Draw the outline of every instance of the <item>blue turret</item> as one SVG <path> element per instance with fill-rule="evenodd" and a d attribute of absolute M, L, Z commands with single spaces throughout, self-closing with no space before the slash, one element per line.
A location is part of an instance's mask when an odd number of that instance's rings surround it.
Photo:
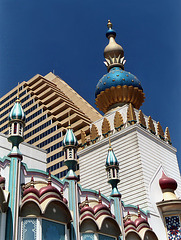
<path fill-rule="evenodd" d="M 12 141 L 12 149 L 11 153 L 13 152 L 15 153 L 19 153 L 20 155 L 19 148 L 19 144 L 24 140 L 23 138 L 24 134 L 25 118 L 25 114 L 22 108 L 19 98 L 18 98 L 15 103 L 13 107 L 10 112 L 8 119 L 9 119 L 9 135 L 8 139 L 11 143 Z"/>
<path fill-rule="evenodd" d="M 12 143 L 12 149 L 10 153 L 8 155 L 11 159 L 10 163 L 9 178 L 9 184 L 8 189 L 10 193 L 10 196 L 7 220 L 6 236 L 6 240 L 11 240 L 18 239 L 18 232 L 19 210 L 20 188 L 21 181 L 20 183 L 21 175 L 21 165 L 22 155 L 19 149 L 19 145 L 24 139 L 23 140 L 25 121 L 25 115 L 20 102 L 19 97 L 18 97 L 13 107 L 10 112 L 9 117 L 9 134 L 8 141 Z"/>
<path fill-rule="evenodd" d="M 76 170 L 77 160 L 77 152 L 78 142 L 76 138 L 70 125 L 69 125 L 67 129 L 66 135 L 65 136 L 63 140 L 64 156 L 64 162 L 67 167 L 68 167 L 68 172 L 69 170 L 67 177 L 77 177 L 75 173 L 73 172 Z"/>
<path fill-rule="evenodd" d="M 112 187 L 112 191 L 111 196 L 117 196 L 121 197 L 121 195 L 117 188 L 117 184 L 120 182 L 119 177 L 119 163 L 110 144 L 109 146 L 108 153 L 106 161 L 106 168 L 108 180 L 108 183 L 110 183 Z"/>
<path fill-rule="evenodd" d="M 67 167 L 68 167 L 68 172 L 65 179 L 69 180 L 69 207 L 73 214 L 73 220 L 71 223 L 71 234 L 70 238 L 71 240 L 75 240 L 80 239 L 79 232 L 79 227 L 78 223 L 79 213 L 78 204 L 76 204 L 77 200 L 77 184 L 78 178 L 75 172 L 77 164 L 77 154 L 78 142 L 69 123 L 69 125 L 67 129 L 66 134 L 63 140 L 64 156 L 64 162 Z"/>

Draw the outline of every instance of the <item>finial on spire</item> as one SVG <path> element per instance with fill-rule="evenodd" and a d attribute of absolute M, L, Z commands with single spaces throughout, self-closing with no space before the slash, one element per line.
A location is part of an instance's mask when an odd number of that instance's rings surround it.
<path fill-rule="evenodd" d="M 19 101 L 19 81 L 18 83 L 17 96 L 17 101 Z"/>
<path fill-rule="evenodd" d="M 99 191 L 99 203 L 101 204 L 102 203 L 102 199 L 100 189 Z"/>
<path fill-rule="evenodd" d="M 107 25 L 108 29 L 112 29 L 112 24 L 110 20 L 108 20 L 108 24 Z"/>
<path fill-rule="evenodd" d="M 52 180 L 51 179 L 51 173 L 49 169 L 48 183 L 48 185 L 51 185 Z"/>
<path fill-rule="evenodd" d="M 68 127 L 70 127 L 71 126 L 70 121 L 70 111 L 68 111 Z"/>

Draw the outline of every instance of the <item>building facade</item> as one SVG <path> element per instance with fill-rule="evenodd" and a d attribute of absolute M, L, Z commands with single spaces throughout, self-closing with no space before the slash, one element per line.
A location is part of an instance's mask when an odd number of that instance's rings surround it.
<path fill-rule="evenodd" d="M 180 217 L 180 213 L 181 181 L 179 168 L 176 154 L 176 150 L 172 145 L 168 127 L 164 132 L 160 123 L 145 115 L 139 109 L 144 101 L 144 93 L 140 81 L 132 74 L 124 70 L 125 61 L 123 48 L 115 42 L 116 33 L 112 28 L 112 24 L 108 21 L 108 30 L 106 35 L 109 40 L 109 43 L 104 50 L 105 62 L 108 72 L 99 81 L 96 87 L 96 103 L 100 110 L 104 112 L 104 116 L 90 125 L 90 141 L 86 138 L 86 134 L 82 135 L 82 151 L 79 152 L 80 160 L 81 185 L 86 188 L 100 189 L 103 194 L 109 197 L 110 189 L 110 184 L 106 184 L 105 165 L 106 150 L 110 138 L 111 144 L 118 159 L 120 167 L 120 182 L 117 184 L 122 195 L 122 201 L 132 205 L 138 205 L 149 215 L 148 221 L 160 240 L 173 239 L 181 239 Z M 159 180 L 163 173 L 171 178 L 175 179 L 178 185 L 177 189 L 173 186 L 163 190 L 160 186 Z M 164 203 L 163 192 L 169 192 L 169 201 L 176 201 L 174 206 Z M 174 188 L 175 194 L 173 198 L 170 196 Z M 174 221 L 179 222 L 176 227 L 174 229 Z M 172 237 L 170 234 L 171 231 L 176 233 Z"/>
<path fill-rule="evenodd" d="M 7 155 L 0 159 L 1 174 L 0 179 L 0 238 L 3 240 L 51 240 L 109 240 L 124 239 L 129 240 L 133 239 L 146 240 L 159 240 L 148 223 L 145 212 L 135 206 L 128 206 L 124 205 L 124 210 L 121 200 L 121 195 L 117 187 L 119 180 L 119 164 L 110 144 L 105 162 L 107 167 L 108 177 L 108 181 L 112 186 L 112 191 L 108 199 L 99 192 L 88 189 L 83 189 L 78 183 L 78 177 L 76 173 L 78 142 L 73 132 L 71 125 L 68 126 L 62 143 L 63 147 L 65 164 L 68 168 L 67 175 L 63 181 L 40 169 L 40 165 L 36 163 L 37 149 L 33 148 L 32 155 L 25 165 L 22 153 L 20 151 L 20 145 L 23 141 L 25 120 L 25 116 L 19 99 L 17 99 L 9 115 L 9 131 L 8 140 L 12 145 L 10 151 Z M 129 213 L 124 217 L 125 211 L 131 208 L 135 213 L 131 215 Z M 32 146 L 25 144 L 27 149 L 21 148 L 25 151 L 31 151 Z M 6 148 L 6 143 L 2 142 L 1 148 Z M 28 168 L 35 165 L 36 169 Z M 6 139 L 6 136 L 1 135 Z"/>
<path fill-rule="evenodd" d="M 65 133 L 65 129 L 68 125 L 69 120 L 74 129 L 76 137 L 79 140 L 81 136 L 81 130 L 84 130 L 89 136 L 89 127 L 90 123 L 100 118 L 102 116 L 96 110 L 60 78 L 52 73 L 50 73 L 45 76 L 37 75 L 26 82 L 25 81 L 5 95 L 0 100 L 0 132 L 7 134 L 8 132 L 8 115 L 16 99 L 19 90 L 19 95 L 26 117 L 26 124 L 24 138 L 26 142 L 43 149 L 47 151 L 47 171 L 51 171 L 56 177 L 61 178 L 65 176 L 67 172 L 67 168 L 63 163 L 63 157 L 62 140 Z M 77 174 L 79 177 L 79 165 L 77 165 Z"/>

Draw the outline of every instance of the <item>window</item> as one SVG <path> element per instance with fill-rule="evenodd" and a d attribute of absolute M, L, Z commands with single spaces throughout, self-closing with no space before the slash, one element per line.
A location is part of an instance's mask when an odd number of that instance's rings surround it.
<path fill-rule="evenodd" d="M 15 121 L 14 126 L 14 134 L 18 133 L 17 132 L 17 123 Z"/>
<path fill-rule="evenodd" d="M 165 217 L 165 221 L 166 225 L 168 238 L 169 240 L 173 239 L 177 240 L 177 239 L 179 240 L 180 239 L 181 231 L 181 226 L 179 216 L 167 216 L 169 217 Z"/>
<path fill-rule="evenodd" d="M 94 233 L 83 233 L 82 236 L 82 240 L 94 240 Z"/>
<path fill-rule="evenodd" d="M 99 238 L 97 239 L 102 240 L 116 240 L 116 238 L 114 237 L 109 236 L 101 234 L 99 234 Z"/>
<path fill-rule="evenodd" d="M 42 219 L 42 240 L 51 240 L 49 239 L 58 240 L 65 240 L 65 225 L 59 223 L 46 220 Z"/>
<path fill-rule="evenodd" d="M 37 238 L 37 220 L 34 218 L 24 218 L 22 224 L 22 240 L 36 240 Z"/>

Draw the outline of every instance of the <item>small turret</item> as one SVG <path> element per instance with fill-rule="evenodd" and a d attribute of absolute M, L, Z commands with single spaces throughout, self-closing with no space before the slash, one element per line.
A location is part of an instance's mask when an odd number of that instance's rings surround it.
<path fill-rule="evenodd" d="M 9 119 L 9 133 L 8 142 L 9 140 L 12 144 L 12 152 L 15 151 L 13 152 L 19 153 L 19 145 L 22 141 L 23 143 L 24 137 L 23 139 L 24 134 L 25 118 L 25 114 L 22 107 L 18 96 L 16 101 L 13 107 L 10 112 L 8 119 Z"/>
<path fill-rule="evenodd" d="M 106 167 L 108 182 L 109 183 L 112 185 L 112 191 L 111 196 L 120 196 L 121 198 L 121 195 L 117 188 L 117 184 L 120 182 L 119 177 L 119 163 L 115 155 L 111 146 L 110 139 L 109 142 L 109 146 L 108 153 L 106 161 Z"/>
<path fill-rule="evenodd" d="M 70 123 L 67 129 L 66 134 L 63 140 L 64 156 L 64 162 L 65 164 L 68 168 L 69 172 L 67 177 L 77 177 L 75 173 L 73 172 L 76 170 L 77 160 L 77 154 L 78 142 L 76 138 L 70 125 Z"/>

